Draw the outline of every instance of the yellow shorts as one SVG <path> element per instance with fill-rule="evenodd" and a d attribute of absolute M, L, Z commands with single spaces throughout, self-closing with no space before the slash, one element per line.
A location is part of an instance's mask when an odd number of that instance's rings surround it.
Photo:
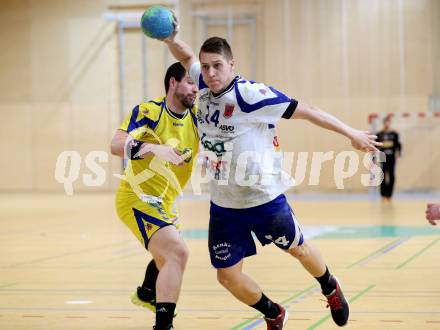
<path fill-rule="evenodd" d="M 162 205 L 161 201 L 153 196 L 143 195 L 139 197 L 134 193 L 125 191 L 118 190 L 116 194 L 116 202 L 115 200 L 117 214 L 123 223 L 125 223 L 143 245 L 148 249 L 148 243 L 154 233 L 161 228 L 170 225 L 174 225 L 179 231 L 180 227 L 176 210 L 168 210 Z"/>

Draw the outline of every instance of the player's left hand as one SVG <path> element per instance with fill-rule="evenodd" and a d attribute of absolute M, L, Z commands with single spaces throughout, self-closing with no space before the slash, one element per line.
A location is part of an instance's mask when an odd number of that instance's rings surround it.
<path fill-rule="evenodd" d="M 427 204 L 427 208 L 425 212 L 426 214 L 426 219 L 433 225 L 437 225 L 436 221 L 434 220 L 440 220 L 440 204 Z"/>
<path fill-rule="evenodd" d="M 351 135 L 350 137 L 352 146 L 356 149 L 362 151 L 366 152 L 375 151 L 380 151 L 376 148 L 379 146 L 383 146 L 381 142 L 377 142 L 377 136 L 367 131 L 354 130 Z"/>
<path fill-rule="evenodd" d="M 173 22 L 174 30 L 171 35 L 166 38 L 160 40 L 166 43 L 172 43 L 175 39 L 179 31 L 179 24 L 176 16 L 174 12 L 173 13 Z"/>

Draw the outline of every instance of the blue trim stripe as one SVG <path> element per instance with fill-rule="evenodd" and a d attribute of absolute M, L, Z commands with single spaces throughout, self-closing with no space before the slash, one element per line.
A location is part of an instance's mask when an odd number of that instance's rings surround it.
<path fill-rule="evenodd" d="M 138 210 L 133 208 L 136 212 L 142 219 L 143 220 L 151 223 L 157 226 L 162 226 L 170 224 L 167 222 L 151 216 Z"/>
<path fill-rule="evenodd" d="M 238 84 L 235 84 L 235 90 L 236 94 L 237 102 L 241 110 L 246 113 L 250 113 L 266 106 L 274 105 L 284 103 L 290 102 L 292 100 L 282 93 L 273 88 L 269 86 L 268 88 L 276 95 L 276 97 L 264 99 L 256 103 L 252 104 L 245 102 L 241 95 L 239 91 Z M 241 84 L 247 81 L 240 81 Z"/>
<path fill-rule="evenodd" d="M 275 125 L 273 124 L 268 124 L 268 128 L 271 129 L 275 128 Z"/>
<path fill-rule="evenodd" d="M 194 127 L 198 127 L 198 123 L 197 118 L 193 111 L 193 108 L 192 108 L 190 109 L 189 110 L 189 111 L 191 115 L 193 122 L 193 124 L 196 126 Z"/>
<path fill-rule="evenodd" d="M 240 76 L 240 80 L 236 82 L 239 83 L 243 84 L 246 83 L 250 83 L 251 85 L 256 83 L 256 82 L 252 80 L 248 80 L 242 79 Z"/>
<path fill-rule="evenodd" d="M 148 101 L 148 103 L 152 103 L 156 105 L 161 106 L 162 102 L 157 102 L 153 100 L 149 100 L 151 101 Z"/>
<path fill-rule="evenodd" d="M 130 122 L 128 126 L 127 132 L 130 132 L 138 128 L 146 125 L 152 129 L 154 130 L 158 124 L 160 122 L 158 121 L 153 121 L 152 119 L 145 117 L 138 121 L 135 120 L 137 119 L 139 112 L 139 105 L 138 105 L 133 109 L 131 119 L 130 117 Z"/>
<path fill-rule="evenodd" d="M 147 248 L 149 240 L 149 239 L 145 230 L 145 223 L 143 222 L 151 223 L 157 226 L 162 227 L 169 225 L 170 223 L 167 222 L 153 217 L 138 210 L 139 209 L 132 208 L 135 217 L 140 231 L 144 240 L 145 246 Z"/>
<path fill-rule="evenodd" d="M 145 248 L 147 248 L 149 240 L 149 239 L 145 230 L 145 225 L 143 221 L 143 217 L 144 213 L 143 213 L 138 210 L 134 208 L 132 208 L 135 218 L 137 222 L 138 227 L 142 235 L 144 242 Z"/>
<path fill-rule="evenodd" d="M 165 108 L 166 108 L 166 100 L 165 98 L 161 104 L 161 109 L 157 123 L 158 122 L 159 122 L 163 113 Z"/>
<path fill-rule="evenodd" d="M 132 113 L 128 127 L 128 132 L 129 132 L 137 128 L 138 127 L 136 121 L 137 118 L 139 113 L 139 105 L 138 105 L 133 109 Z"/>
<path fill-rule="evenodd" d="M 198 85 L 199 90 L 206 88 L 208 88 L 207 84 L 204 81 L 202 77 L 202 74 L 200 74 L 199 79 Z"/>

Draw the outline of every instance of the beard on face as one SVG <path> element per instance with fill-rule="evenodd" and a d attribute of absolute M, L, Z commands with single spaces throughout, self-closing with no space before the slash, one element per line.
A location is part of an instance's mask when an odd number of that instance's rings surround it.
<path fill-rule="evenodd" d="M 189 94 L 180 93 L 177 91 L 176 90 L 175 95 L 183 106 L 187 108 L 189 108 L 193 106 L 195 100 L 195 96 L 193 94 L 187 93 Z"/>

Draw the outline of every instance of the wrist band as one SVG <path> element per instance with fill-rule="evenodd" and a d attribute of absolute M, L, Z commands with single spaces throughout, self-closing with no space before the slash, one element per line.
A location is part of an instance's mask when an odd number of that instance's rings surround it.
<path fill-rule="evenodd" d="M 126 149 L 126 153 L 128 158 L 132 160 L 138 160 L 143 158 L 139 156 L 138 153 L 144 142 L 137 140 L 134 139 L 128 143 Z"/>

